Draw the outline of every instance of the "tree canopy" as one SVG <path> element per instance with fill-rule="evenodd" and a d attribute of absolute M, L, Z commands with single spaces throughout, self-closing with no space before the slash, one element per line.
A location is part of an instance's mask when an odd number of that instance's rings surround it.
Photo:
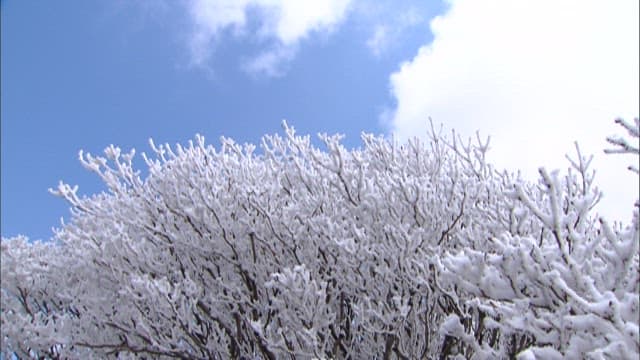
<path fill-rule="evenodd" d="M 640 351 L 639 201 L 631 210 L 630 224 L 610 223 L 592 212 L 600 197 L 588 158 L 578 150 L 566 173 L 541 169 L 539 183 L 530 183 L 509 172 L 498 172 L 486 159 L 488 141 L 463 141 L 455 135 L 445 136 L 434 127 L 427 141 L 414 139 L 402 144 L 364 133 L 360 150 L 345 149 L 339 136 L 320 135 L 325 149 L 319 149 L 284 123 L 284 134 L 264 136 L 260 149 L 223 138 L 219 149 L 206 144 L 202 135 L 186 146 L 151 145 L 155 156 L 142 155 L 149 172 L 143 179 L 133 165 L 133 155 L 111 145 L 102 157 L 80 153 L 80 162 L 104 181 L 109 191 L 89 197 L 77 196 L 77 188 L 61 183 L 53 192 L 70 202 L 72 217 L 49 242 L 31 242 L 23 237 L 2 240 L 1 350 L 6 357 L 35 358 L 151 358 L 214 359 L 233 358 L 437 359 L 457 358 L 492 359 L 496 358 L 541 359 L 618 357 L 637 358 Z M 617 121 L 628 135 L 609 139 L 614 151 L 639 155 L 640 121 Z"/>

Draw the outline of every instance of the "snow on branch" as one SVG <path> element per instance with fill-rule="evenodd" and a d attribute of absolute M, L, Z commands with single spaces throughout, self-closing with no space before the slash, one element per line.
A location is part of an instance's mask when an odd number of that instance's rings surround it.
<path fill-rule="evenodd" d="M 634 124 L 631 124 L 622 119 L 616 119 L 615 122 L 625 129 L 628 133 L 629 139 L 619 136 L 615 136 L 607 137 L 607 141 L 615 148 L 603 150 L 608 154 L 631 154 L 640 155 L 640 118 L 634 118 Z M 637 174 L 640 174 L 639 170 L 637 166 L 631 165 L 628 169 Z"/>
<path fill-rule="evenodd" d="M 341 144 L 341 136 L 320 135 L 322 150 L 283 122 L 283 133 L 263 136 L 260 148 L 221 137 L 219 146 L 208 145 L 200 135 L 185 146 L 150 143 L 152 154 L 142 154 L 148 174 L 143 180 L 132 162 L 134 154 L 109 145 L 102 157 L 80 152 L 80 163 L 103 180 L 110 192 L 80 198 L 75 187 L 62 183 L 51 192 L 64 198 L 72 206 L 71 217 L 50 243 L 30 243 L 26 238 L 2 239 L 1 350 L 5 358 L 159 358 L 204 359 L 227 358 L 359 358 L 414 359 L 431 358 L 520 359 L 612 357 L 637 358 L 640 351 L 638 323 L 640 291 L 638 209 L 630 226 L 610 225 L 590 212 L 600 198 L 590 160 L 576 145 L 577 157 L 568 159 L 571 169 L 565 174 L 541 170 L 537 185 L 495 170 L 488 160 L 489 139 L 463 142 L 456 134 L 446 137 L 432 125 L 426 141 L 414 139 L 402 144 L 374 135 L 362 134 L 362 148 L 352 151 Z M 609 139 L 616 149 L 607 152 L 638 154 L 638 119 L 634 125 L 618 120 L 633 140 Z"/>

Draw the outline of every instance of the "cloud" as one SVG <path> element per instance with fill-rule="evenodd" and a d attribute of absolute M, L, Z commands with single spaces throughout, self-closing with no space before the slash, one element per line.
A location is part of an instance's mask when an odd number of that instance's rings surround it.
<path fill-rule="evenodd" d="M 380 56 L 389 45 L 390 42 L 389 29 L 387 26 L 383 25 L 376 26 L 372 35 L 367 41 L 366 43 L 369 48 L 375 56 Z"/>
<path fill-rule="evenodd" d="M 269 22 L 267 27 L 264 28 L 267 34 L 274 34 L 282 44 L 287 45 L 295 44 L 301 39 L 305 38 L 311 31 L 331 31 L 336 24 L 340 22 L 346 13 L 350 0 L 319 0 L 313 1 L 283 0 L 281 1 L 262 1 L 264 6 L 273 8 L 275 13 L 275 21 Z"/>
<path fill-rule="evenodd" d="M 411 5 L 401 4 L 397 2 L 389 3 L 378 2 L 375 10 L 369 9 L 365 10 L 359 9 L 359 15 L 366 17 L 373 23 L 372 32 L 366 44 L 374 56 L 379 57 L 391 49 L 397 42 L 401 41 L 402 35 L 410 28 L 426 24 L 424 17 L 419 10 Z"/>
<path fill-rule="evenodd" d="M 189 10 L 194 29 L 190 41 L 190 45 L 193 65 L 204 66 L 212 55 L 214 42 L 226 31 L 230 31 L 237 36 L 254 36 L 268 45 L 266 50 L 243 66 L 246 70 L 271 75 L 282 74 L 281 66 L 292 59 L 300 42 L 315 32 L 332 32 L 345 17 L 348 11 L 351 0 L 316 0 L 310 1 L 288 0 L 191 0 Z M 247 25 L 252 22 L 260 23 L 258 29 L 252 29 Z"/>
<path fill-rule="evenodd" d="M 390 78 L 391 92 L 396 101 L 395 108 L 384 114 L 393 132 L 401 139 L 426 132 L 429 117 L 468 136 L 479 130 L 492 136 L 493 149 L 490 154 L 498 166 L 511 169 L 521 168 L 526 176 L 535 177 L 539 165 L 565 169 L 568 165 L 562 154 L 573 153 L 573 140 L 579 141 L 584 152 L 596 154 L 595 167 L 598 171 L 597 179 L 606 195 L 600 210 L 606 215 L 621 219 L 629 219 L 631 206 L 637 195 L 637 177 L 623 172 L 631 160 L 602 155 L 606 136 L 617 132 L 612 119 L 622 116 L 630 120 L 638 116 L 639 82 L 638 0 L 580 1 L 452 0 L 448 12 L 430 22 L 434 40 L 420 49 L 415 57 L 402 65 Z"/>
<path fill-rule="evenodd" d="M 285 70 L 283 67 L 294 57 L 297 49 L 292 45 L 287 46 L 281 46 L 270 49 L 247 61 L 242 64 L 242 68 L 247 72 L 251 74 L 263 74 L 272 77 L 279 77 L 283 75 Z"/>

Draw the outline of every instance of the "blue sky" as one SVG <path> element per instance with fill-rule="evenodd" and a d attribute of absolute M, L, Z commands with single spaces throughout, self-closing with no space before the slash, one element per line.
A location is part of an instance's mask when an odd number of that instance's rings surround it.
<path fill-rule="evenodd" d="M 67 1 L 47 2 L 7 0 L 2 2 L 2 234 L 7 237 L 22 233 L 34 238 L 48 238 L 61 217 L 68 214 L 66 203 L 46 191 L 60 180 L 79 185 L 81 193 L 90 194 L 101 189 L 98 178 L 84 169 L 77 160 L 78 149 L 98 154 L 109 144 L 149 152 L 147 139 L 151 137 L 157 142 L 184 143 L 200 132 L 214 145 L 222 134 L 242 142 L 258 142 L 263 134 L 281 131 L 280 122 L 285 118 L 301 132 L 314 134 L 321 131 L 346 133 L 348 145 L 357 146 L 360 131 L 385 132 L 377 115 L 392 102 L 388 87 L 388 75 L 397 68 L 399 62 L 410 57 L 431 36 L 425 27 L 405 30 L 391 52 L 375 57 L 366 45 L 368 30 L 362 21 L 346 19 L 334 34 L 310 34 L 308 40 L 301 43 L 294 60 L 285 65 L 286 73 L 280 76 L 247 73 L 240 65 L 244 58 L 260 52 L 262 46 L 247 38 L 222 37 L 212 45 L 214 52 L 205 65 L 193 65 L 187 39 L 190 31 L 187 6 L 156 2 L 143 3 L 100 1 Z M 423 10 L 434 15 L 440 5 L 436 4 Z"/>
<path fill-rule="evenodd" d="M 278 132 L 284 118 L 301 133 L 345 133 L 347 146 L 358 146 L 360 131 L 398 135 L 399 139 L 422 134 L 428 117 L 466 135 L 478 130 L 492 135 L 497 165 L 534 174 L 537 166 L 566 167 L 563 155 L 576 139 L 593 154 L 605 147 L 604 137 L 617 131 L 612 121 L 615 116 L 638 117 L 637 1 L 621 1 L 613 7 L 598 1 L 557 6 L 548 1 L 408 1 L 336 0 L 308 2 L 264 0 L 106 1 L 89 0 L 47 2 L 8 0 L 1 2 L 1 223 L 3 236 L 26 235 L 33 239 L 48 239 L 61 217 L 68 218 L 68 204 L 47 192 L 61 180 L 78 186 L 84 195 L 103 190 L 97 177 L 84 169 L 76 159 L 80 149 L 99 155 L 108 144 L 149 152 L 148 141 L 184 143 L 199 132 L 215 145 L 222 134 L 242 142 L 258 142 L 262 134 Z M 612 194 L 601 211 L 613 218 L 627 220 L 636 193 L 637 179 L 623 171 L 629 160 L 608 161 L 597 159 L 605 194 Z"/>

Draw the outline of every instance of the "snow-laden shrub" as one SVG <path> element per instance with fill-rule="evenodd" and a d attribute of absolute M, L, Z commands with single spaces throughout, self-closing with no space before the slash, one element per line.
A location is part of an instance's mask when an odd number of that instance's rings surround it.
<path fill-rule="evenodd" d="M 517 182 L 511 186 L 508 230 L 493 238 L 480 248 L 469 247 L 449 252 L 442 258 L 443 277 L 450 289 L 455 289 L 465 305 L 464 314 L 454 314 L 449 322 L 469 324 L 465 327 L 453 326 L 445 333 L 465 346 L 465 354 L 491 358 L 518 355 L 521 359 L 638 358 L 640 347 L 639 321 L 640 313 L 640 281 L 638 249 L 640 232 L 638 210 L 640 204 L 636 201 L 631 224 L 611 226 L 606 220 L 589 216 L 600 195 L 594 187 L 594 173 L 589 170 L 590 159 L 582 156 L 576 144 L 577 159 L 568 158 L 573 168 L 563 177 L 540 168 L 541 179 L 537 187 Z M 629 133 L 635 145 L 617 137 L 608 139 L 617 148 L 606 152 L 626 152 L 638 155 L 639 124 L 637 118 L 634 125 L 618 121 Z M 629 168 L 637 174 L 635 166 Z"/>
<path fill-rule="evenodd" d="M 633 223 L 623 228 L 592 216 L 591 208 L 599 198 L 586 159 L 579 154 L 573 170 L 564 177 L 541 169 L 541 184 L 530 184 L 506 173 L 498 173 L 484 161 L 488 143 L 463 144 L 456 137 L 446 138 L 433 131 L 427 144 L 414 139 L 401 146 L 383 138 L 363 134 L 363 149 L 347 150 L 340 143 L 340 136 L 321 136 L 327 150 L 320 150 L 285 124 L 285 136 L 264 136 L 259 154 L 251 144 L 242 146 L 224 137 L 220 149 L 206 145 L 201 135 L 186 147 L 151 144 L 155 157 L 143 156 L 149 171 L 145 179 L 132 167 L 133 152 L 125 154 L 111 145 L 102 157 L 80 154 L 81 164 L 101 177 L 110 191 L 87 198 L 78 198 L 76 189 L 62 183 L 54 192 L 72 204 L 72 220 L 57 232 L 52 244 L 32 244 L 21 238 L 2 241 L 2 352 L 7 356 L 58 358 L 116 357 L 121 358 L 374 358 L 561 358 L 638 355 L 638 211 L 636 206 Z M 621 149 L 637 153 L 637 148 L 621 139 L 611 139 Z M 634 126 L 622 123 L 637 140 L 638 120 Z"/>

